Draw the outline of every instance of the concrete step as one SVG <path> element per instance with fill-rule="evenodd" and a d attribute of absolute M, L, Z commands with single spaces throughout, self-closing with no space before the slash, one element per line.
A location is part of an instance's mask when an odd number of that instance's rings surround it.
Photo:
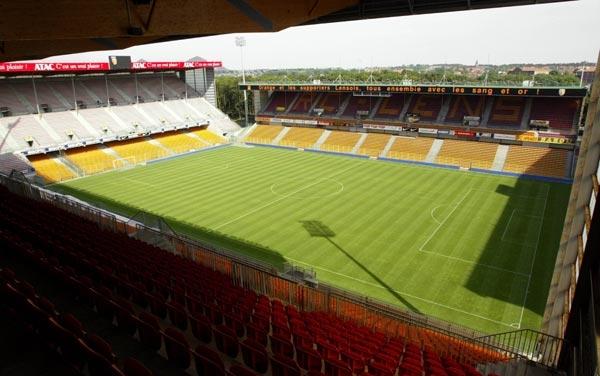
<path fill-rule="evenodd" d="M 316 149 L 320 149 L 321 145 L 324 143 L 331 133 L 331 131 L 327 130 L 325 130 L 319 138 L 314 145 L 315 150 Z"/>
<path fill-rule="evenodd" d="M 367 133 L 363 133 L 353 148 L 351 152 L 352 153 L 357 153 L 360 149 L 362 145 L 365 141 L 367 137 L 368 134 Z"/>
<path fill-rule="evenodd" d="M 380 155 L 380 157 L 387 157 L 387 155 L 394 143 L 397 138 L 397 136 L 391 136 L 388 142 L 384 148 Z"/>
<path fill-rule="evenodd" d="M 425 162 L 434 163 L 436 163 L 435 162 L 443 144 L 444 140 L 439 139 L 435 139 L 425 159 Z"/>
<path fill-rule="evenodd" d="M 286 127 L 284 127 L 280 133 L 273 139 L 272 144 L 277 145 L 289 131 L 292 128 Z"/>
<path fill-rule="evenodd" d="M 509 149 L 509 145 L 498 145 L 498 146 L 494 160 L 492 165 L 491 170 L 496 171 L 502 171 L 504 167 Z"/>

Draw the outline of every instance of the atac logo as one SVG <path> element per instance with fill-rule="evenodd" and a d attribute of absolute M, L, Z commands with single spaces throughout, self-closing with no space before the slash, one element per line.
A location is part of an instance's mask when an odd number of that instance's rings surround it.
<path fill-rule="evenodd" d="M 146 63 L 144 62 L 135 62 L 132 64 L 132 68 L 135 69 L 145 69 L 146 67 Z"/>
<path fill-rule="evenodd" d="M 34 68 L 36 72 L 37 71 L 53 71 L 55 68 L 53 63 L 36 63 Z"/>
<path fill-rule="evenodd" d="M 566 93 L 566 89 L 562 88 L 561 87 L 558 91 L 559 96 L 564 96 Z"/>

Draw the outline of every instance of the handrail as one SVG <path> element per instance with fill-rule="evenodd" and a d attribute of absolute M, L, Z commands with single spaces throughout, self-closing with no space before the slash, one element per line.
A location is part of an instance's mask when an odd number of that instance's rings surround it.
<path fill-rule="evenodd" d="M 270 295 L 307 311 L 322 310 L 376 329 L 385 331 L 391 335 L 399 335 L 403 329 L 412 328 L 429 337 L 442 338 L 449 351 L 459 361 L 473 364 L 518 359 L 526 359 L 546 367 L 556 368 L 562 347 L 569 346 L 565 340 L 532 330 L 526 329 L 487 335 L 460 325 L 399 308 L 366 296 L 322 283 L 313 287 L 283 278 L 273 267 L 230 250 L 199 241 L 177 233 L 167 233 L 75 199 L 31 184 L 22 175 L 8 176 L 0 174 L 0 182 L 14 193 L 36 200 L 47 202 L 95 222 L 116 232 L 122 232 L 143 241 L 155 240 L 154 244 L 160 244 L 165 250 L 213 267 L 221 272 L 228 272 L 234 283 L 245 288 L 250 288 L 260 293 Z M 243 277 L 249 273 L 260 273 L 257 283 Z M 345 304 L 360 310 L 361 314 L 357 315 L 343 309 Z M 288 291 L 275 291 L 277 285 L 284 283 Z M 325 302 L 311 301 L 310 295 Z M 280 281 L 271 286 L 266 281 Z M 368 315 L 367 323 L 360 320 Z"/>

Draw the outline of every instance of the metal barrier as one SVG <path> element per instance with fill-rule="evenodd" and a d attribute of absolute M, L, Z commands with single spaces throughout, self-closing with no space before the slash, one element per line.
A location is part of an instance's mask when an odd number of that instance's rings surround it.
<path fill-rule="evenodd" d="M 194 240 L 169 230 L 162 231 L 135 220 L 143 220 L 143 216 L 138 216 L 133 220 L 119 216 L 77 200 L 30 184 L 25 177 L 17 174 L 6 176 L 0 174 L 0 183 L 16 194 L 40 201 L 46 201 L 75 214 L 97 223 L 103 228 L 122 233 L 140 240 L 160 247 L 169 252 L 180 255 L 229 276 L 235 285 L 246 288 L 296 306 L 301 310 L 326 312 L 394 337 L 400 336 L 418 341 L 458 361 L 475 365 L 489 362 L 506 361 L 513 359 L 526 359 L 550 368 L 556 368 L 561 349 L 568 345 L 561 339 L 530 330 L 519 330 L 500 334 L 488 335 L 466 327 L 399 308 L 372 298 L 322 283 L 316 286 L 285 278 L 273 267 L 243 256 L 238 253 Z M 158 217 L 152 216 L 153 222 Z"/>

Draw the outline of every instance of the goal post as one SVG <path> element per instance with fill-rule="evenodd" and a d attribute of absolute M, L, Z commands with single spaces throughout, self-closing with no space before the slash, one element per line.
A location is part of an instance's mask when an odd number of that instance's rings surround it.
<path fill-rule="evenodd" d="M 118 169 L 131 168 L 135 166 L 136 164 L 136 157 L 134 156 L 129 156 L 131 157 L 117 158 L 112 161 L 113 165 L 113 169 Z"/>

